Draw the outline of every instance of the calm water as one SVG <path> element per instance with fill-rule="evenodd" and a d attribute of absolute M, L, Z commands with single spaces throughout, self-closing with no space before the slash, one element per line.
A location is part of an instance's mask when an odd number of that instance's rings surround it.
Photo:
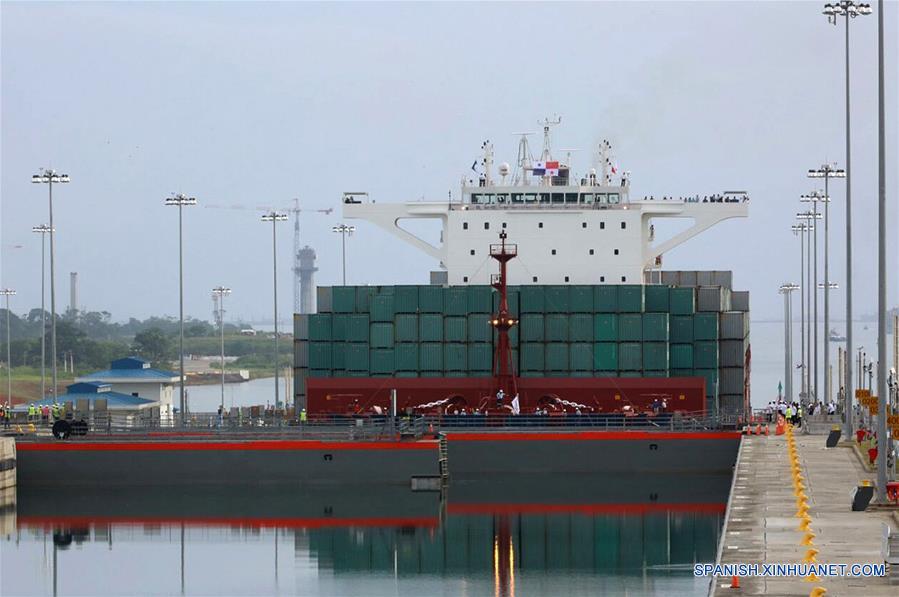
<path fill-rule="evenodd" d="M 714 561 L 729 481 L 727 476 L 688 479 L 608 479 L 587 487 L 569 480 L 548 478 L 535 482 L 474 483 L 451 488 L 443 500 L 438 493 L 415 493 L 399 487 L 337 488 L 124 488 L 103 492 L 67 488 L 64 492 L 19 488 L 17 511 L 3 514 L 0 547 L 0 595 L 270 595 L 494 595 L 498 596 L 623 594 L 632 595 L 702 595 L 708 586 L 691 575 L 692 563 Z"/>

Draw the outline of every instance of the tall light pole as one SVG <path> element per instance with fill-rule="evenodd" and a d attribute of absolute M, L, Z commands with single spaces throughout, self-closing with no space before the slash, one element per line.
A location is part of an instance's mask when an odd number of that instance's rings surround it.
<path fill-rule="evenodd" d="M 342 240 L 342 282 L 345 287 L 346 285 L 346 239 L 347 235 L 352 235 L 356 230 L 355 226 L 349 226 L 345 224 L 342 224 L 332 227 L 332 232 L 341 234 Z"/>
<path fill-rule="evenodd" d="M 0 290 L 0 296 L 5 296 L 6 320 L 6 351 L 7 373 L 7 401 L 11 406 L 11 370 L 12 366 L 11 362 L 10 337 L 10 312 L 9 297 L 15 295 L 17 291 L 8 288 Z"/>
<path fill-rule="evenodd" d="M 829 348 L 830 338 L 829 331 L 825 339 L 825 351 L 824 365 L 825 399 L 830 402 L 832 391 L 830 373 Z M 830 292 L 839 288 L 837 283 L 831 282 L 829 283 L 819 283 L 817 289 L 825 292 L 825 303 Z M 829 321 L 825 312 L 825 322 Z M 824 328 L 829 329 L 826 324 Z"/>
<path fill-rule="evenodd" d="M 886 203 L 885 128 L 884 37 L 884 1 L 880 0 L 878 4 L 878 159 L 878 355 L 879 362 L 878 371 L 878 432 L 878 481 L 877 485 L 878 501 L 883 504 L 888 503 L 886 491 L 887 469 L 886 437 L 887 433 L 886 418 L 887 395 L 886 372 L 888 367 L 886 337 L 887 333 L 886 322 L 887 301 L 886 230 Z"/>
<path fill-rule="evenodd" d="M 179 319 L 180 323 L 179 344 L 180 366 L 180 397 L 179 408 L 180 420 L 183 427 L 186 419 L 184 348 L 184 334 L 183 265 L 183 207 L 197 204 L 196 198 L 183 195 L 179 193 L 165 199 L 165 206 L 178 206 L 179 263 Z"/>
<path fill-rule="evenodd" d="M 797 218 L 806 221 L 809 226 L 810 236 L 807 243 L 807 279 L 806 283 L 808 312 L 807 341 L 807 348 L 809 364 L 808 381 L 808 389 L 815 402 L 818 400 L 817 370 L 817 347 L 818 343 L 817 332 L 817 293 L 814 289 L 817 285 L 817 262 L 816 247 L 817 225 L 811 223 L 824 217 L 816 210 L 797 213 Z"/>
<path fill-rule="evenodd" d="M 55 234 L 50 234 L 50 280 L 51 302 L 51 347 L 52 393 L 55 399 L 57 392 L 57 356 L 56 333 L 55 286 Z M 53 197 L 52 190 L 54 184 L 64 184 L 70 182 L 69 175 L 58 173 L 51 169 L 43 169 L 37 174 L 32 176 L 32 183 L 39 184 L 48 184 L 49 198 L 49 227 L 54 231 L 53 216 Z"/>
<path fill-rule="evenodd" d="M 801 375 L 800 402 L 808 401 L 808 379 L 807 375 L 808 365 L 806 349 L 806 328 L 805 324 L 806 312 L 806 292 L 800 292 L 801 311 L 800 316 L 801 328 L 800 332 L 801 342 L 801 363 L 800 367 Z M 801 267 L 800 280 L 802 284 L 806 284 L 805 273 L 805 236 L 811 230 L 812 224 L 800 224 L 791 226 L 793 233 L 800 237 L 800 263 Z"/>
<path fill-rule="evenodd" d="M 221 377 L 221 411 L 224 415 L 225 383 L 224 350 L 224 297 L 230 294 L 232 289 L 220 286 L 212 290 L 214 296 L 218 297 L 219 310 L 220 338 L 220 355 Z"/>
<path fill-rule="evenodd" d="M 55 230 L 51 229 L 49 225 L 43 224 L 32 228 L 33 233 L 41 233 L 41 239 L 42 249 L 41 253 L 42 257 L 41 262 L 41 399 L 46 398 L 46 375 L 45 371 L 46 349 L 45 292 L 45 256 L 46 244 L 45 239 L 47 234 L 52 234 Z"/>
<path fill-rule="evenodd" d="M 823 13 L 831 24 L 836 25 L 839 15 L 845 18 L 845 109 L 846 131 L 846 154 L 845 158 L 846 186 L 846 319 L 847 323 L 846 338 L 846 353 L 852 353 L 853 332 L 852 325 L 853 318 L 852 301 L 852 230 L 851 207 L 851 169 L 850 86 L 850 65 L 849 24 L 851 19 L 861 15 L 867 15 L 872 13 L 870 5 L 865 3 L 858 4 L 850 0 L 840 0 L 839 2 L 825 4 Z M 854 426 L 852 418 L 853 414 L 851 407 L 854 393 L 853 388 L 852 360 L 847 358 L 844 398 L 844 435 L 851 436 Z"/>
<path fill-rule="evenodd" d="M 817 201 L 824 201 L 824 282 L 823 286 L 824 292 L 824 324 L 825 328 L 824 347 L 824 372 L 825 398 L 830 399 L 831 393 L 829 369 L 830 338 L 829 301 L 831 286 L 829 275 L 829 205 L 830 201 L 829 188 L 829 179 L 834 178 L 845 178 L 845 171 L 830 164 L 823 164 L 819 169 L 809 169 L 808 178 L 824 178 L 825 186 L 823 197 L 817 193 Z"/>
<path fill-rule="evenodd" d="M 800 289 L 799 285 L 792 283 L 786 283 L 780 286 L 779 292 L 784 295 L 784 306 L 785 328 L 784 333 L 785 351 L 784 355 L 785 367 L 785 393 L 788 403 L 793 403 L 793 397 L 792 330 L 792 313 L 791 296 L 793 291 Z"/>
<path fill-rule="evenodd" d="M 274 311 L 274 328 L 275 350 L 275 359 L 274 363 L 275 371 L 275 399 L 274 408 L 277 409 L 279 402 L 279 377 L 280 373 L 279 356 L 278 308 L 277 293 L 277 248 L 276 235 L 277 223 L 288 219 L 287 214 L 277 213 L 276 211 L 272 211 L 262 216 L 262 222 L 272 222 L 273 271 L 273 289 Z"/>

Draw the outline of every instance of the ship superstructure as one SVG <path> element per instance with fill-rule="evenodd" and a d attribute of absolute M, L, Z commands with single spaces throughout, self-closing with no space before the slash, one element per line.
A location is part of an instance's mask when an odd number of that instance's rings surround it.
<path fill-rule="evenodd" d="M 439 261 L 450 285 L 490 284 L 490 256 L 485 250 L 502 230 L 515 237 L 520 247 L 516 262 L 509 267 L 509 284 L 640 284 L 646 272 L 660 267 L 663 254 L 721 221 L 748 215 L 748 195 L 744 192 L 725 192 L 702 197 L 647 197 L 632 201 L 630 174 L 615 167 L 608 141 L 600 143 L 597 162 L 580 177 L 571 171 L 570 152 L 564 161 L 553 158 L 551 128 L 560 121 L 547 119 L 542 122 L 544 140 L 539 159 L 532 156 L 527 133 L 522 133 L 515 168 L 502 162 L 494 172 L 494 149 L 489 141 L 482 143 L 483 157 L 472 165 L 472 176 L 463 177 L 458 201 L 420 201 L 404 203 L 372 202 L 365 193 L 344 193 L 343 214 L 345 218 L 366 220 L 400 238 Z M 401 226 L 403 219 L 434 219 L 442 221 L 441 245 L 435 246 Z M 654 219 L 685 218 L 692 220 L 691 225 L 667 239 L 656 241 Z"/>

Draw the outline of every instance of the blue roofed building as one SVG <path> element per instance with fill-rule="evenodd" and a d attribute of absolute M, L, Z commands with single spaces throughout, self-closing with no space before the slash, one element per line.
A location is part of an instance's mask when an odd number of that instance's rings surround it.
<path fill-rule="evenodd" d="M 65 394 L 59 396 L 55 399 L 51 397 L 47 397 L 41 400 L 19 405 L 17 409 L 26 410 L 28 405 L 45 406 L 51 406 L 55 403 L 64 404 L 68 402 L 75 404 L 80 400 L 86 400 L 91 403 L 92 411 L 97 400 L 105 400 L 107 410 L 114 411 L 142 411 L 156 407 L 158 403 L 149 399 L 113 391 L 111 384 L 100 382 L 77 382 L 67 386 Z"/>
<path fill-rule="evenodd" d="M 137 357 L 127 357 L 112 361 L 109 369 L 92 373 L 76 378 L 76 382 L 99 382 L 110 386 L 110 391 L 114 393 L 149 400 L 159 407 L 159 415 L 161 420 L 172 420 L 174 413 L 174 404 L 173 400 L 175 384 L 179 382 L 179 375 L 174 372 L 152 368 L 150 362 Z"/>

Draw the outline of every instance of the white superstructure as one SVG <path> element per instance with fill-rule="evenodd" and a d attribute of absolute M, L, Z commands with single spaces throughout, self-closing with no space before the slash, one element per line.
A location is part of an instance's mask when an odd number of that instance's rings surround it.
<path fill-rule="evenodd" d="M 484 157 L 472 166 L 477 179 L 463 178 L 460 201 L 395 203 L 372 203 L 364 192 L 344 194 L 343 217 L 370 221 L 435 258 L 447 272 L 449 285 L 489 284 L 492 271 L 488 249 L 503 229 L 518 246 L 518 257 L 509 267 L 509 284 L 600 284 L 643 283 L 645 271 L 661 267 L 661 255 L 724 219 L 748 216 L 748 198 L 745 192 L 727 192 L 709 197 L 629 199 L 630 183 L 628 172 L 618 172 L 610 156 L 611 147 L 605 140 L 599 147 L 599 173 L 593 167 L 581 178 L 573 177 L 567 162 L 552 159 L 549 128 L 560 122 L 546 119 L 543 124 L 544 148 L 538 161 L 530 155 L 527 134 L 522 134 L 515 171 L 505 162 L 498 167 L 499 182 L 493 176 L 493 145 L 486 141 L 482 146 Z M 400 226 L 402 219 L 440 219 L 442 224 L 441 245 L 432 245 Z M 693 221 L 690 226 L 664 241 L 655 242 L 653 220 L 657 218 L 687 218 Z"/>

